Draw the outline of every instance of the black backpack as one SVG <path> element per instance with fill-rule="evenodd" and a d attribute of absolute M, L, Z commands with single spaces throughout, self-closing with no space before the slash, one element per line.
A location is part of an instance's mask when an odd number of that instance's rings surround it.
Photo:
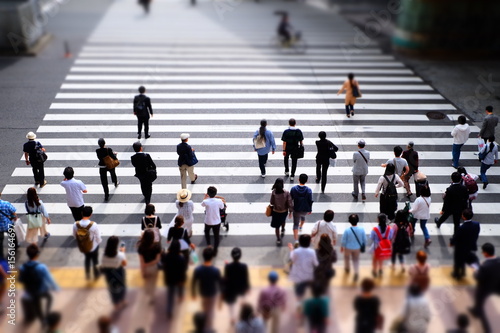
<path fill-rule="evenodd" d="M 386 199 L 397 199 L 398 196 L 396 187 L 394 183 L 395 177 L 395 175 L 393 175 L 393 177 L 391 181 L 390 182 L 386 175 L 383 176 L 387 182 L 388 183 L 386 189 L 385 187 L 383 196 L 384 195 Z"/>
<path fill-rule="evenodd" d="M 407 254 L 411 252 L 411 242 L 407 229 L 407 224 L 403 224 L 398 226 L 397 234 L 396 235 L 393 246 L 394 248 L 394 252 L 402 254 Z"/>
<path fill-rule="evenodd" d="M 146 97 L 144 96 L 140 96 L 139 95 L 138 100 L 134 108 L 134 112 L 139 115 L 147 114 Z"/>
<path fill-rule="evenodd" d="M 43 283 L 42 277 L 38 274 L 37 270 L 38 263 L 31 265 L 25 264 L 23 266 L 23 270 L 21 274 L 20 279 L 24 285 L 25 290 L 31 295 L 37 295 Z"/>

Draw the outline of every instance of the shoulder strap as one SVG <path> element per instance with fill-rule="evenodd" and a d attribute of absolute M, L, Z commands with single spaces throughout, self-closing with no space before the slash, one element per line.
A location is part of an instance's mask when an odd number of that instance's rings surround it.
<path fill-rule="evenodd" d="M 388 238 L 388 235 L 390 230 L 390 226 L 387 226 L 386 229 L 385 233 L 383 238 L 386 239 Z"/>
<path fill-rule="evenodd" d="M 374 227 L 374 231 L 375 231 L 379 239 L 380 240 L 384 239 L 383 238 L 382 235 L 380 231 L 377 227 Z"/>
<path fill-rule="evenodd" d="M 392 179 L 391 182 L 392 183 L 394 183 L 395 178 L 395 174 L 394 174 Z"/>
<path fill-rule="evenodd" d="M 428 207 L 430 207 L 429 203 L 427 201 L 423 196 L 422 199 L 423 199 L 427 206 Z"/>
<path fill-rule="evenodd" d="M 357 241 L 360 246 L 362 245 L 353 228 L 354 227 L 350 227 L 351 230 L 355 237 Z"/>
<path fill-rule="evenodd" d="M 361 152 L 362 151 L 358 151 L 358 152 L 362 157 L 365 161 L 366 163 L 367 165 L 368 163 L 368 162 L 366 158 Z"/>
<path fill-rule="evenodd" d="M 85 228 L 87 231 L 91 228 L 94 222 L 92 221 L 90 221 L 89 225 L 86 227 Z"/>

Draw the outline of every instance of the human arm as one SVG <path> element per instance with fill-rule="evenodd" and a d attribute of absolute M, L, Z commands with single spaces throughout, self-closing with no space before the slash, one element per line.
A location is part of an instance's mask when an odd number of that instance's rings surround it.
<path fill-rule="evenodd" d="M 478 135 L 478 137 L 482 137 L 484 133 L 485 129 L 486 130 L 488 123 L 488 118 L 485 118 L 483 121 L 481 129 Z"/>
<path fill-rule="evenodd" d="M 41 199 L 40 201 L 40 211 L 43 216 L 46 220 L 46 223 L 49 224 L 51 223 L 51 220 L 49 215 L 44 204 L 43 203 Z"/>
<path fill-rule="evenodd" d="M 41 277 L 41 278 L 48 289 L 51 290 L 57 291 L 60 289 L 59 287 L 53 278 L 50 272 L 47 267 L 43 264 L 37 264 L 37 271 Z"/>
<path fill-rule="evenodd" d="M 25 162 L 26 160 L 26 165 L 30 165 L 29 156 L 30 155 L 26 152 L 24 152 Z"/>
<path fill-rule="evenodd" d="M 93 235 L 93 239 L 97 244 L 101 244 L 102 240 L 101 233 L 99 229 L 96 224 L 97 223 L 93 223 L 92 227 L 91 227 Z"/>
<path fill-rule="evenodd" d="M 152 118 L 153 116 L 153 111 L 151 101 L 152 100 L 148 97 L 146 97 L 146 99 L 145 103 L 148 110 L 151 116 Z"/>
<path fill-rule="evenodd" d="M 274 136 L 272 132 L 270 130 L 269 133 L 269 137 L 268 139 L 271 145 L 272 154 L 274 154 L 276 149 L 276 145 Z"/>
<path fill-rule="evenodd" d="M 146 154 L 148 161 L 149 166 L 151 169 L 155 169 L 156 171 L 156 166 L 154 162 L 149 154 Z"/>
<path fill-rule="evenodd" d="M 317 234 L 318 233 L 319 225 L 320 221 L 319 221 L 315 223 L 311 232 L 311 237 L 314 238 Z"/>
<path fill-rule="evenodd" d="M 383 176 L 381 176 L 378 181 L 375 191 L 375 197 L 379 197 L 378 196 L 383 185 L 384 181 L 385 180 Z"/>
<path fill-rule="evenodd" d="M 345 81 L 337 93 L 337 96 L 343 92 L 344 92 L 346 84 Z"/>
<path fill-rule="evenodd" d="M 127 261 L 125 253 L 126 250 L 124 246 L 119 248 L 120 253 L 122 253 L 121 256 L 122 257 L 121 266 L 126 267 L 127 265 Z"/>
<path fill-rule="evenodd" d="M 395 175 L 396 187 L 396 188 L 403 187 L 404 187 L 404 184 L 400 177 L 397 175 Z M 406 168 L 408 168 L 407 165 Z"/>

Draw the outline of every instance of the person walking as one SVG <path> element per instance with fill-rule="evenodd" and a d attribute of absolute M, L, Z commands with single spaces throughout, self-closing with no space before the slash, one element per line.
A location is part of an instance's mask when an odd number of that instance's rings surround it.
<path fill-rule="evenodd" d="M 407 296 L 402 307 L 402 311 L 401 315 L 403 328 L 405 328 L 404 332 L 411 333 L 427 333 L 429 324 L 431 318 L 431 314 L 429 302 L 419 285 L 409 285 Z"/>
<path fill-rule="evenodd" d="M 41 189 L 48 183 L 45 179 L 44 166 L 44 160 L 40 159 L 37 152 L 40 150 L 43 152 L 47 151 L 39 141 L 35 141 L 36 137 L 36 133 L 30 132 L 25 137 L 29 140 L 23 145 L 23 149 L 26 165 L 31 165 L 34 177 L 35 182 L 35 186 L 39 185 Z"/>
<path fill-rule="evenodd" d="M 65 178 L 60 184 L 65 190 L 66 196 L 67 204 L 71 211 L 73 217 L 75 221 L 81 220 L 84 203 L 83 194 L 87 193 L 87 189 L 84 183 L 79 180 L 74 178 L 74 172 L 73 168 L 68 166 L 64 169 L 63 174 Z"/>
<path fill-rule="evenodd" d="M 240 261 L 242 254 L 241 248 L 236 247 L 231 250 L 231 255 L 233 262 L 226 264 L 224 268 L 224 274 L 222 288 L 223 299 L 228 305 L 230 321 L 232 327 L 236 322 L 235 306 L 239 297 L 243 297 L 248 293 L 251 288 L 250 284 L 248 266 Z"/>
<path fill-rule="evenodd" d="M 294 180 L 297 164 L 299 147 L 303 147 L 303 141 L 304 139 L 302 131 L 296 127 L 296 122 L 294 118 L 290 118 L 289 121 L 289 128 L 283 132 L 281 140 L 283 141 L 283 151 L 285 171 L 285 176 L 290 176 L 290 181 Z M 289 174 L 289 162 L 290 156 L 292 161 L 291 172 Z"/>
<path fill-rule="evenodd" d="M 453 279 L 460 280 L 466 275 L 465 268 L 465 264 L 472 264 L 478 261 L 474 252 L 477 251 L 477 241 L 480 231 L 480 226 L 479 222 L 472 221 L 473 214 L 472 210 L 468 209 L 463 210 L 462 217 L 464 221 L 458 228 L 450 240 L 450 246 L 454 248 L 454 265 L 452 275 Z"/>
<path fill-rule="evenodd" d="M 248 303 L 244 303 L 241 307 L 240 314 L 240 319 L 235 328 L 235 333 L 265 333 L 266 331 L 265 325 L 262 319 L 255 314 L 252 306 Z"/>
<path fill-rule="evenodd" d="M 500 259 L 495 256 L 495 248 L 493 244 L 489 243 L 484 243 L 481 248 L 483 256 L 486 258 L 481 265 L 477 267 L 474 274 L 477 281 L 476 288 L 474 294 L 474 305 L 468 310 L 472 315 L 480 319 L 483 327 L 483 332 L 492 332 L 488 319 L 487 319 L 484 306 L 490 295 L 498 293 L 500 277 Z"/>
<path fill-rule="evenodd" d="M 396 257 L 397 255 L 401 268 L 401 272 L 405 273 L 404 256 L 410 252 L 411 242 L 410 238 L 413 234 L 413 230 L 411 225 L 408 221 L 408 213 L 402 210 L 398 210 L 395 217 L 395 226 L 391 227 L 394 228 L 394 237 L 392 247 L 391 264 L 392 262 L 391 269 L 393 270 L 395 269 Z"/>
<path fill-rule="evenodd" d="M 150 116 L 153 117 L 153 110 L 151 105 L 151 101 L 149 97 L 145 95 L 146 89 L 144 86 L 139 86 L 138 90 L 140 94 L 135 96 L 133 102 L 133 114 L 137 117 L 138 123 L 138 139 L 141 139 L 142 128 L 144 123 L 144 128 L 145 138 L 147 139 L 150 137 L 149 132 L 149 122 Z M 140 0 L 146 2 L 149 8 L 149 0 Z M 148 10 L 146 8 L 146 13 Z"/>
<path fill-rule="evenodd" d="M 29 261 L 23 264 L 19 269 L 19 281 L 24 285 L 25 295 L 22 299 L 23 303 L 23 309 L 27 307 L 33 310 L 34 317 L 32 317 L 25 314 L 24 324 L 29 325 L 36 317 L 42 322 L 42 328 L 45 329 L 47 325 L 47 316 L 50 312 L 53 298 L 51 292 L 52 291 L 58 291 L 59 287 L 55 281 L 46 265 L 38 261 L 40 253 L 39 247 L 35 244 L 29 244 L 26 251 Z M 45 298 L 46 305 L 44 307 L 42 303 Z"/>
<path fill-rule="evenodd" d="M 260 123 L 260 128 L 254 133 L 253 138 L 253 149 L 257 152 L 260 171 L 261 171 L 261 177 L 265 178 L 266 174 L 266 170 L 265 166 L 268 160 L 268 155 L 270 151 L 274 154 L 276 149 L 276 146 L 274 136 L 272 132 L 266 128 L 267 122 L 264 118 Z"/>
<path fill-rule="evenodd" d="M 372 250 L 373 254 L 372 263 L 372 273 L 373 277 L 382 277 L 383 271 L 383 267 L 384 261 L 391 258 L 392 254 L 392 240 L 394 237 L 394 230 L 387 223 L 387 216 L 382 213 L 378 215 L 378 225 L 374 227 L 370 234 L 370 238 L 372 241 Z"/>
<path fill-rule="evenodd" d="M 47 225 L 51 223 L 50 217 L 42 200 L 39 199 L 37 192 L 35 187 L 30 187 L 27 192 L 27 200 L 25 201 L 25 205 L 26 211 L 28 215 L 40 215 L 41 219 L 41 224 L 31 228 L 28 222 L 28 228 L 26 236 L 26 241 L 29 243 L 37 243 L 38 239 L 38 232 L 46 240 L 50 237 L 50 233 L 47 230 Z"/>
<path fill-rule="evenodd" d="M 401 157 L 404 150 L 399 146 L 395 146 L 393 150 L 394 152 L 395 158 L 389 160 L 385 163 L 380 166 L 387 167 L 387 165 L 392 164 L 395 166 L 395 174 L 399 176 L 402 180 L 408 178 L 408 181 L 411 176 L 407 177 L 410 172 L 410 169 L 407 160 Z M 409 190 L 409 183 L 407 182 L 408 186 L 406 186 L 403 181 L 404 186 L 407 191 L 407 196 L 411 196 L 411 192 Z M 418 152 L 416 156 L 417 164 L 418 169 Z M 416 154 L 412 154 L 414 159 Z M 414 150 L 413 153 L 417 153 Z"/>
<path fill-rule="evenodd" d="M 292 218 L 293 208 L 293 201 L 291 196 L 289 192 L 284 189 L 284 182 L 282 178 L 277 178 L 272 188 L 272 192 L 270 200 L 270 204 L 272 207 L 272 214 L 271 225 L 275 230 L 276 238 L 276 242 L 277 246 L 281 246 L 282 242 L 285 232 L 285 227 L 287 216 L 288 214 L 288 218 Z M 280 232 L 280 226 L 281 228 L 281 235 Z"/>
<path fill-rule="evenodd" d="M 131 156 L 131 160 L 132 164 L 135 168 L 135 176 L 139 179 L 141 186 L 141 191 L 144 197 L 145 203 L 148 204 L 150 203 L 152 194 L 152 184 L 156 177 L 156 166 L 149 154 L 143 152 L 143 147 L 140 142 L 136 142 L 133 144 L 133 148 L 136 154 Z"/>
<path fill-rule="evenodd" d="M 395 165 L 391 163 L 386 165 L 386 168 L 383 176 L 380 177 L 377 184 L 375 192 L 375 197 L 378 197 L 380 193 L 380 212 L 385 214 L 389 220 L 394 220 L 395 214 L 396 209 L 397 211 L 397 203 L 398 197 L 396 188 L 405 186 L 399 176 L 395 172 Z"/>
<path fill-rule="evenodd" d="M 286 308 L 286 294 L 285 290 L 277 286 L 279 276 L 276 271 L 271 271 L 268 275 L 269 286 L 261 290 L 258 298 L 257 309 L 262 315 L 265 323 L 268 328 L 269 333 L 279 333 L 281 314 Z"/>
<path fill-rule="evenodd" d="M 451 136 L 453 137 L 452 156 L 452 167 L 457 168 L 459 167 L 459 161 L 461 153 L 461 150 L 463 146 L 467 141 L 469 137 L 471 131 L 470 127 L 466 122 L 466 117 L 461 114 L 458 118 L 458 124 L 452 129 Z"/>
<path fill-rule="evenodd" d="M 472 208 L 472 201 L 476 199 L 477 199 L 479 191 L 478 192 L 479 189 L 477 183 L 477 179 L 479 179 L 479 176 L 471 173 L 468 173 L 464 167 L 462 166 L 461 166 L 457 168 L 457 172 L 461 173 L 462 179 L 462 185 L 464 185 L 467 189 L 468 195 L 469 193 L 468 208 Z"/>
<path fill-rule="evenodd" d="M 299 247 L 295 248 L 290 242 L 288 245 L 290 252 L 290 259 L 292 264 L 289 276 L 290 280 L 294 283 L 294 290 L 298 301 L 301 301 L 305 293 L 307 288 L 314 280 L 314 273 L 315 269 L 319 264 L 316 253 L 313 249 L 309 248 L 311 241 L 310 235 L 303 234 L 299 238 Z"/>
<path fill-rule="evenodd" d="M 194 204 L 192 200 L 191 201 L 192 192 L 186 189 L 182 189 L 177 192 L 177 199 L 175 203 L 178 210 L 176 216 L 183 216 L 184 220 L 184 228 L 187 229 L 189 237 L 193 236 L 192 235 L 192 228 L 194 220 L 193 212 L 194 210 Z M 175 216 L 170 224 L 170 227 L 174 226 Z"/>
<path fill-rule="evenodd" d="M 358 151 L 353 153 L 353 165 L 352 169 L 353 175 L 353 190 L 352 195 L 357 201 L 359 193 L 359 184 L 361 187 L 362 201 L 366 200 L 365 188 L 366 184 L 366 176 L 368 173 L 368 168 L 370 157 L 370 152 L 365 149 L 365 141 L 362 139 L 357 142 L 358 147 Z"/>
<path fill-rule="evenodd" d="M 181 179 L 181 188 L 184 189 L 187 187 L 186 182 L 188 175 L 191 181 L 191 184 L 195 184 L 198 177 L 198 175 L 194 173 L 194 166 L 198 161 L 195 155 L 195 150 L 187 143 L 191 134 L 186 133 L 182 133 L 180 136 L 182 142 L 177 145 L 178 163 Z"/>
<path fill-rule="evenodd" d="M 293 199 L 293 230 L 295 242 L 297 243 L 299 231 L 302 231 L 303 224 L 305 223 L 305 219 L 306 215 L 310 215 L 312 212 L 312 206 L 313 202 L 312 197 L 312 190 L 304 184 L 307 184 L 308 176 L 305 174 L 300 174 L 299 179 L 299 185 L 295 185 L 290 191 L 291 198 Z"/>
<path fill-rule="evenodd" d="M 497 163 L 498 157 L 498 146 L 494 143 L 495 139 L 494 135 L 488 138 L 488 143 L 484 146 L 480 153 L 484 155 L 484 159 L 481 159 L 480 176 L 481 180 L 483 183 L 483 189 L 486 189 L 488 184 L 488 179 L 486 175 L 487 170 L 493 165 Z"/>
<path fill-rule="evenodd" d="M 342 86 L 337 93 L 337 96 L 345 91 L 345 105 L 346 117 L 350 119 L 350 116 L 354 116 L 354 106 L 358 97 L 361 97 L 361 94 L 358 81 L 354 79 L 354 73 L 349 73 L 347 77 L 349 78 L 344 82 Z"/>
<path fill-rule="evenodd" d="M 478 135 L 478 137 L 482 138 L 485 142 L 485 144 L 489 137 L 494 136 L 495 136 L 495 129 L 498 124 L 499 120 L 498 116 L 494 115 L 493 112 L 493 107 L 488 105 L 485 109 L 486 115 L 483 121 L 481 129 Z"/>
<path fill-rule="evenodd" d="M 205 215 L 204 222 L 205 226 L 204 231 L 205 238 L 207 245 L 211 245 L 210 236 L 210 232 L 212 229 L 214 236 L 214 242 L 213 255 L 217 257 L 219 242 L 220 227 L 221 221 L 220 210 L 225 208 L 225 201 L 221 199 L 216 197 L 217 193 L 217 189 L 211 185 L 207 190 L 207 191 L 201 204 L 205 209 Z"/>
<path fill-rule="evenodd" d="M 86 279 L 88 282 L 91 278 L 90 269 L 92 264 L 94 281 L 98 279 L 100 275 L 98 266 L 99 264 L 99 246 L 102 241 L 100 229 L 96 223 L 90 219 L 93 212 L 92 206 L 84 206 L 82 210 L 82 218 L 80 221 L 76 221 L 73 225 L 73 235 L 77 242 L 78 247 L 81 253 L 83 253 L 85 258 L 84 263 Z"/>
<path fill-rule="evenodd" d="M 320 238 L 319 246 L 316 250 L 318 265 L 314 271 L 314 283 L 319 285 L 322 290 L 322 294 L 328 295 L 328 292 L 331 279 L 335 276 L 335 270 L 332 265 L 337 261 L 337 256 L 330 237 L 327 233 L 323 233 Z"/>
<path fill-rule="evenodd" d="M 414 150 L 414 141 L 409 141 L 407 146 L 407 150 L 402 153 L 402 157 L 407 163 L 409 169 L 407 173 L 401 176 L 401 177 L 408 196 L 409 198 L 412 194 L 409 183 L 410 178 L 418 171 L 419 165 L 419 159 L 418 152 Z"/>
<path fill-rule="evenodd" d="M 181 247 L 179 241 L 174 239 L 170 244 L 167 252 L 163 252 L 161 256 L 161 261 L 164 274 L 164 282 L 167 289 L 167 304 L 166 309 L 168 320 L 173 318 L 175 304 L 183 302 L 185 285 L 187 278 L 188 261 L 186 260 L 185 256 L 181 254 Z"/>
<path fill-rule="evenodd" d="M 410 281 L 410 285 L 418 285 L 423 293 L 427 290 L 430 284 L 430 266 L 427 262 L 427 254 L 424 250 L 419 250 L 416 254 L 416 258 L 417 262 L 409 267 L 409 271 Z"/>
<path fill-rule="evenodd" d="M 109 200 L 109 191 L 107 173 L 109 172 L 111 176 L 111 179 L 114 184 L 115 188 L 118 187 L 119 183 L 117 179 L 115 168 L 108 168 L 104 160 L 108 156 L 113 160 L 117 161 L 117 154 L 113 152 L 112 148 L 106 147 L 105 139 L 101 138 L 97 141 L 100 148 L 96 149 L 96 154 L 98 158 L 99 171 L 101 183 L 105 194 L 104 200 L 107 201 Z"/>
<path fill-rule="evenodd" d="M 16 208 L 9 202 L 1 199 L 1 191 L 0 193 L 0 258 L 5 258 L 4 253 L 4 249 L 3 242 L 4 244 L 5 233 L 11 233 L 14 227 L 14 224 L 17 218 Z M 19 248 L 17 237 L 14 232 L 14 237 L 15 249 Z M 8 240 L 8 249 L 11 249 L 10 242 Z"/>
<path fill-rule="evenodd" d="M 149 14 L 151 0 L 139 0 L 139 4 L 143 7 L 146 15 Z M 145 93 L 145 90 L 144 91 Z"/>
<path fill-rule="evenodd" d="M 338 151 L 338 147 L 329 140 L 326 139 L 326 134 L 324 131 L 319 131 L 318 137 L 321 139 L 316 141 L 317 150 L 316 161 L 316 183 L 321 183 L 321 192 L 324 193 L 325 191 L 327 180 L 327 174 L 328 168 L 330 164 L 330 158 L 335 159 L 336 157 L 336 152 Z"/>
<path fill-rule="evenodd" d="M 366 278 L 361 281 L 361 294 L 355 297 L 353 304 L 356 312 L 355 323 L 355 333 L 375 333 L 377 327 L 378 319 L 380 315 L 380 309 L 381 303 L 380 298 L 373 293 L 375 286 L 374 279 Z"/>
<path fill-rule="evenodd" d="M 126 280 L 126 273 L 125 268 L 127 265 L 127 261 L 125 253 L 125 245 L 123 242 L 120 246 L 120 239 L 116 236 L 112 236 L 108 238 L 100 266 L 101 273 L 104 274 L 111 299 L 116 311 L 123 309 L 127 305 L 126 298 L 127 289 Z"/>
<path fill-rule="evenodd" d="M 181 251 L 185 258 L 189 262 L 190 249 L 195 250 L 195 244 L 191 242 L 188 231 L 183 227 L 184 223 L 184 219 L 183 216 L 176 216 L 175 219 L 174 226 L 169 228 L 167 239 L 167 244 L 174 240 L 179 241 L 181 247 Z"/>
<path fill-rule="evenodd" d="M 357 283 L 359 276 L 359 261 L 360 253 L 363 252 L 366 245 L 366 236 L 365 232 L 363 228 L 357 225 L 359 221 L 359 218 L 357 214 L 351 214 L 348 219 L 351 226 L 349 229 L 346 229 L 342 236 L 340 252 L 344 254 L 344 269 L 347 275 L 350 273 L 350 261 L 352 260 L 353 267 L 354 271 L 353 281 Z"/>
<path fill-rule="evenodd" d="M 438 219 L 437 216 L 434 220 L 438 229 L 446 220 L 449 216 L 453 216 L 454 230 L 454 234 L 455 234 L 460 224 L 460 220 L 463 210 L 467 208 L 469 195 L 468 194 L 467 189 L 462 183 L 462 178 L 459 172 L 453 172 L 451 175 L 452 184 L 447 188 L 444 194 L 443 201 L 443 205 L 440 213 L 441 215 Z"/>
<path fill-rule="evenodd" d="M 220 270 L 212 264 L 215 254 L 214 250 L 210 245 L 203 250 L 202 254 L 204 262 L 195 269 L 193 275 L 191 287 L 192 295 L 193 299 L 195 300 L 197 296 L 197 289 L 201 297 L 201 306 L 206 318 L 205 325 L 205 330 L 212 330 L 215 312 L 215 308 L 218 296 L 221 289 L 222 279 Z"/>
<path fill-rule="evenodd" d="M 412 227 L 414 231 L 417 220 L 421 221 L 420 222 L 420 227 L 423 233 L 425 242 L 424 247 L 426 248 L 432 243 L 426 224 L 430 217 L 431 193 L 429 186 L 423 187 L 420 191 L 420 196 L 416 198 L 409 212 L 413 215 L 412 223 Z"/>
<path fill-rule="evenodd" d="M 155 240 L 156 242 L 160 242 L 162 225 L 160 218 L 160 217 L 155 215 L 155 206 L 152 204 L 147 204 L 144 212 L 145 216 L 141 219 L 141 230 L 143 231 L 146 229 L 152 229 L 155 233 Z"/>
<path fill-rule="evenodd" d="M 155 304 L 155 293 L 158 275 L 158 264 L 160 260 L 162 251 L 161 245 L 159 242 L 155 242 L 155 238 L 154 231 L 150 229 L 146 229 L 138 243 L 138 251 L 140 262 L 140 266 L 141 274 L 144 280 L 144 288 L 145 294 L 150 305 Z"/>
<path fill-rule="evenodd" d="M 323 287 L 319 283 L 314 283 L 312 287 L 312 297 L 304 301 L 304 308 L 303 313 L 307 320 L 309 328 L 309 332 L 314 333 L 324 333 L 328 332 L 329 316 L 329 298 L 323 294 Z"/>
<path fill-rule="evenodd" d="M 337 237 L 337 231 L 335 226 L 332 222 L 334 218 L 334 211 L 330 210 L 326 210 L 323 217 L 323 220 L 317 221 L 313 227 L 311 233 L 313 248 L 318 249 L 320 245 L 320 241 L 323 234 L 327 234 L 331 241 L 331 245 L 334 246 L 336 245 Z"/>

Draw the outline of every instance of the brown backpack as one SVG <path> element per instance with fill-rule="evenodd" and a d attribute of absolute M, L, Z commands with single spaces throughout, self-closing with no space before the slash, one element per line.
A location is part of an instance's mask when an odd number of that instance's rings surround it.
<path fill-rule="evenodd" d="M 93 242 L 90 235 L 90 231 L 89 231 L 92 226 L 94 222 L 92 220 L 87 227 L 83 227 L 80 225 L 80 221 L 79 221 L 77 222 L 76 223 L 77 229 L 76 234 L 76 238 L 79 250 L 83 253 L 88 253 L 92 250 L 93 244 Z"/>

